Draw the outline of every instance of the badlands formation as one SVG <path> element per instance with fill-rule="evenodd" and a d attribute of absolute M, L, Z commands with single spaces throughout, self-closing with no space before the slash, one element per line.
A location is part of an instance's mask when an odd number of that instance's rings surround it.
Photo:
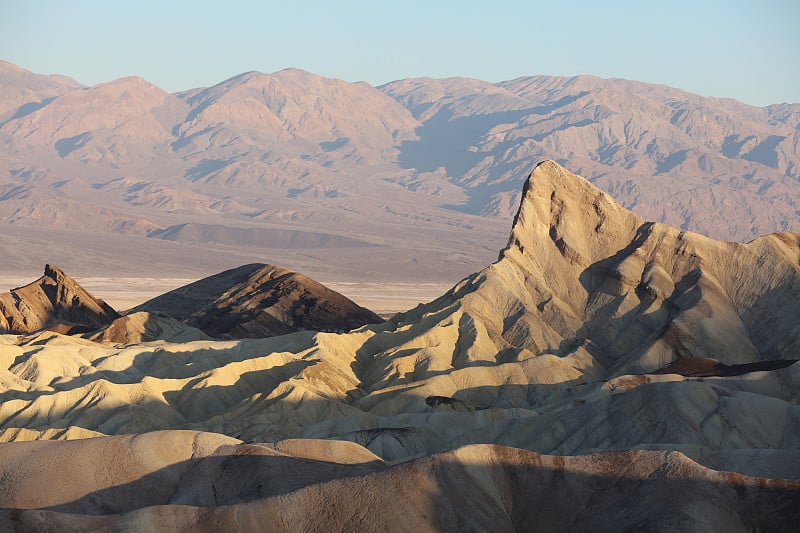
<path fill-rule="evenodd" d="M 582 178 L 547 160 L 528 177 L 508 243 L 495 263 L 465 279 L 433 302 L 345 333 L 304 330 L 276 337 L 212 340 L 200 336 L 188 342 L 108 340 L 95 333 L 81 336 L 45 331 L 0 336 L 0 461 L 0 529 L 78 531 L 89 529 L 355 531 L 709 530 L 713 531 L 792 530 L 800 514 L 800 314 L 800 234 L 774 233 L 743 244 L 721 242 L 639 218 Z"/>

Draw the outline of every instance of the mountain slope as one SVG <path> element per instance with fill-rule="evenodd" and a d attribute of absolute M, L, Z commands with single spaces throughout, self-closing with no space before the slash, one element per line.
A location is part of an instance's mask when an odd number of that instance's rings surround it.
<path fill-rule="evenodd" d="M 136 307 L 133 311 L 161 312 L 183 321 L 215 337 L 250 338 L 270 337 L 304 329 L 320 331 L 347 331 L 368 323 L 380 323 L 382 319 L 370 311 L 359 306 L 342 295 L 302 275 L 276 266 L 252 263 L 208 277 L 155 298 Z"/>
<path fill-rule="evenodd" d="M 34 282 L 5 294 L 0 294 L 0 333 L 31 333 L 50 327 L 59 326 L 68 330 L 92 330 L 107 324 L 120 317 L 118 313 L 104 302 L 93 297 L 74 280 L 54 266 L 46 265 L 43 276 Z"/>
<path fill-rule="evenodd" d="M 51 75 L 47 76 L 32 73 L 9 62 L 0 60 L 0 123 L 15 118 L 19 118 L 36 110 L 69 90 L 82 87 L 79 83 L 66 76 Z"/>
<path fill-rule="evenodd" d="M 181 100 L 140 78 L 130 77 L 86 88 L 74 89 L 48 102 L 40 108 L 23 116 L 10 120 L 0 127 L 0 132 L 5 133 L 35 148 L 45 146 L 54 150 L 60 158 L 80 159 L 83 163 L 97 161 L 104 165 L 115 164 L 134 164 L 139 160 L 166 155 L 172 135 L 171 130 L 174 124 L 186 114 L 186 106 Z"/>
<path fill-rule="evenodd" d="M 186 268 L 177 258 L 189 256 L 198 276 L 267 257 L 317 277 L 355 279 L 365 267 L 377 278 L 452 282 L 484 266 L 504 241 L 506 229 L 518 206 L 524 177 L 537 161 L 550 158 L 578 172 L 645 218 L 726 240 L 747 241 L 767 232 L 799 230 L 800 108 L 796 103 L 757 108 L 731 100 L 699 97 L 673 88 L 625 80 L 578 77 L 531 76 L 494 84 L 465 78 L 399 80 L 379 88 L 327 78 L 294 69 L 271 73 L 247 72 L 210 87 L 169 94 L 139 78 L 126 78 L 89 87 L 4 64 L 0 70 L 0 89 L 9 108 L 0 119 L 0 240 L 20 236 L 51 245 L 21 249 L 21 265 L 57 262 L 73 270 L 79 266 L 66 246 L 77 240 L 72 229 L 85 235 L 94 255 L 111 257 L 117 268 L 145 272 L 158 257 L 174 275 Z M 234 238 L 241 229 L 322 232 L 382 245 L 377 249 L 344 257 L 332 248 L 308 256 L 267 240 L 254 248 Z M 220 227 L 226 238 L 210 247 L 194 242 L 152 244 L 150 232 L 184 225 Z M 114 226 L 124 257 L 107 240 L 90 237 L 103 234 Z M 57 200 L 63 200 L 71 216 L 60 216 Z M 11 194 L 23 186 L 26 195 Z"/>
<path fill-rule="evenodd" d="M 508 201 L 520 187 L 519 176 L 536 161 L 550 157 L 590 178 L 627 207 L 634 207 L 646 217 L 721 238 L 747 240 L 764 232 L 765 224 L 773 230 L 797 230 L 798 156 L 797 104 L 758 109 L 735 101 L 701 97 L 672 88 L 632 81 L 581 76 L 566 78 L 534 75 L 492 85 L 459 78 L 402 80 L 380 88 L 406 105 L 423 121 L 419 141 L 406 143 L 400 159 L 410 166 L 425 165 L 432 147 L 437 147 L 451 180 L 466 188 L 473 200 L 463 208 L 492 216 L 511 216 L 518 201 Z M 750 202 L 756 195 L 779 211 L 767 213 Z"/>

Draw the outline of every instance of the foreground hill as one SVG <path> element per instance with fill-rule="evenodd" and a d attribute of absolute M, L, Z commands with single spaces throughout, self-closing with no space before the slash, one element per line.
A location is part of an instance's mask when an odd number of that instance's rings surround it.
<path fill-rule="evenodd" d="M 491 445 L 474 445 L 391 467 L 356 444 L 334 441 L 309 441 L 305 447 L 292 440 L 273 445 L 247 444 L 220 435 L 170 431 L 134 437 L 126 436 L 67 442 L 43 442 L 0 445 L 0 474 L 18 482 L 0 487 L 0 525 L 3 529 L 77 531 L 100 529 L 134 531 L 170 530 L 235 531 L 517 531 L 722 530 L 726 531 L 783 530 L 797 517 L 796 505 L 800 482 L 747 477 L 706 469 L 677 452 L 628 451 L 576 457 L 556 457 Z M 61 472 L 83 472 L 55 490 L 41 491 L 52 482 L 36 464 L 44 461 Z M 97 457 L 115 457 L 114 466 L 97 463 Z"/>
<path fill-rule="evenodd" d="M 1 507 L 47 509 L 39 512 L 8 511 L 1 518 L 13 526 L 42 528 L 51 522 L 75 529 L 90 527 L 225 527 L 233 521 L 318 530 L 329 524 L 357 524 L 354 529 L 378 530 L 404 516 L 412 528 L 458 530 L 471 526 L 497 529 L 572 528 L 588 524 L 604 529 L 790 529 L 800 494 L 800 363 L 800 234 L 772 234 L 745 244 L 723 242 L 640 219 L 588 182 L 550 161 L 538 165 L 526 182 L 509 241 L 496 263 L 469 277 L 434 302 L 345 334 L 304 331 L 273 338 L 109 346 L 47 332 L 32 337 L 0 336 L 0 440 L 6 441 L 7 479 L 28 478 L 32 485 L 0 490 Z M 124 458 L 103 483 L 83 482 L 72 491 L 42 493 L 37 453 L 51 457 L 112 456 Z M 100 437 L 119 437 L 60 443 L 22 441 Z M 122 437 L 160 430 L 191 430 L 200 433 L 169 433 Z M 63 461 L 65 472 L 78 472 L 73 462 Z M 562 526 L 563 515 L 576 519 Z"/>
<path fill-rule="evenodd" d="M 40 76 L 4 62 L 0 65 L 0 238 L 0 253 L 15 254 L 15 275 L 49 261 L 76 270 L 76 247 L 86 251 L 79 266 L 101 274 L 112 260 L 115 271 L 141 275 L 156 266 L 161 273 L 199 276 L 224 269 L 234 255 L 242 265 L 266 257 L 320 279 L 360 279 L 365 270 L 373 279 L 454 281 L 485 266 L 501 246 L 519 201 L 524 177 L 538 160 L 553 159 L 583 175 L 647 219 L 727 240 L 746 241 L 773 231 L 799 231 L 800 107 L 795 103 L 756 108 L 731 100 L 701 97 L 672 88 L 627 80 L 574 77 L 532 76 L 494 84 L 464 78 L 401 80 L 379 87 L 336 80 L 293 69 L 272 73 L 247 72 L 209 87 L 170 94 L 135 76 L 86 88 L 63 77 Z M 15 247 L 21 237 L 37 246 Z"/>

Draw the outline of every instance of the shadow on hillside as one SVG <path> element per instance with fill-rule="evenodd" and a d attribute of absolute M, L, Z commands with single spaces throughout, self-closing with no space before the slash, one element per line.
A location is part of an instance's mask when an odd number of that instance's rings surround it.
<path fill-rule="evenodd" d="M 800 357 L 800 321 L 796 313 L 800 308 L 800 282 L 796 278 L 780 285 L 770 290 L 749 305 L 741 315 L 742 320 L 755 344 L 766 360 L 776 360 Z"/>
<path fill-rule="evenodd" d="M 57 96 L 52 96 L 39 101 L 34 101 L 28 102 L 19 107 L 13 116 L 10 117 L 7 121 L 0 123 L 0 126 L 17 119 L 19 119 L 33 113 L 46 106 L 57 98 Z"/>
<path fill-rule="evenodd" d="M 702 352 L 698 345 L 673 323 L 681 313 L 698 305 L 705 305 L 703 298 L 714 298 L 716 289 L 703 285 L 704 274 L 700 259 L 687 264 L 691 269 L 675 282 L 672 292 L 665 296 L 658 309 L 650 309 L 656 295 L 655 290 L 642 281 L 633 288 L 639 304 L 617 317 L 621 304 L 632 296 L 629 287 L 632 280 L 624 280 L 618 269 L 625 260 L 633 255 L 649 238 L 654 223 L 646 222 L 639 227 L 632 242 L 614 254 L 587 267 L 578 278 L 589 295 L 588 308 L 599 297 L 613 297 L 608 303 L 593 312 L 576 335 L 581 339 L 586 338 L 601 347 L 602 351 L 615 356 L 617 368 L 625 360 L 619 356 L 626 354 L 625 342 L 633 338 L 642 339 L 635 348 L 639 353 L 659 339 L 666 341 L 676 357 L 706 357 L 725 360 L 728 354 Z M 752 293 L 763 291 L 763 287 L 747 287 L 746 281 L 724 293 L 732 310 L 738 314 L 750 340 L 757 351 L 760 361 L 784 361 L 789 364 L 800 355 L 800 324 L 797 320 L 796 312 L 800 298 L 800 284 L 792 278 L 756 297 Z M 756 361 L 729 361 L 727 363 L 751 363 L 755 366 L 739 368 L 740 374 L 756 370 Z M 600 361 L 604 366 L 614 363 L 614 356 Z M 769 364 L 764 369 L 773 369 Z M 699 335 L 705 334 L 698 328 Z"/>
<path fill-rule="evenodd" d="M 201 386 L 205 376 L 200 376 L 189 381 L 179 391 L 168 391 L 164 393 L 164 398 L 169 406 L 177 410 L 189 423 L 202 422 L 232 412 L 245 401 L 254 404 L 265 402 L 278 386 L 301 374 L 303 370 L 318 363 L 320 360 L 296 360 L 264 370 L 255 370 L 238 374 L 234 383 L 230 385 L 217 385 Z M 272 398 L 273 402 L 280 402 L 282 398 Z"/>
<path fill-rule="evenodd" d="M 440 531 L 665 531 L 715 530 L 722 531 L 791 531 L 797 523 L 800 483 L 792 481 L 763 482 L 730 474 L 710 475 L 690 463 L 672 463 L 659 454 L 632 452 L 575 459 L 542 457 L 512 449 L 494 448 L 471 459 L 466 449 L 466 461 L 450 455 L 425 458 L 388 468 L 378 465 L 342 465 L 294 458 L 260 455 L 254 445 L 249 451 L 203 458 L 172 465 L 131 482 L 97 490 L 77 499 L 47 508 L 51 510 L 84 515 L 83 526 L 92 527 L 90 516 L 115 514 L 157 505 L 190 505 L 206 508 L 201 512 L 175 514 L 182 529 L 240 527 L 247 523 L 296 531 L 350 530 L 375 531 L 425 529 Z M 46 519 L 52 527 L 62 516 L 9 509 L 10 505 L 0 502 L 0 524 L 25 525 L 27 519 Z M 96 517 L 97 523 L 115 529 L 113 517 Z M 221 507 L 259 501 L 258 505 Z"/>
<path fill-rule="evenodd" d="M 368 474 L 385 468 L 384 463 L 343 464 L 279 455 L 269 448 L 254 444 L 219 450 L 213 455 L 180 462 L 147 474 L 129 483 L 119 484 L 91 492 L 76 500 L 46 507 L 53 511 L 92 515 L 116 514 L 155 505 L 177 504 L 210 507 L 229 505 L 285 494 L 292 491 L 331 480 Z M 107 461 L 113 461 L 123 470 L 141 468 L 133 451 L 126 457 L 123 451 L 122 456 L 102 458 Z M 115 470 L 113 466 L 98 465 L 97 458 L 87 457 L 87 475 L 94 467 L 104 472 L 102 479 Z M 8 505 L 0 500 L 0 508 Z M 61 473 L 67 476 L 73 473 Z"/>
<path fill-rule="evenodd" d="M 451 177 L 459 178 L 485 156 L 467 150 L 471 147 L 478 145 L 486 134 L 497 125 L 516 123 L 528 116 L 544 116 L 583 97 L 589 93 L 583 92 L 578 94 L 565 97 L 551 104 L 519 109 L 456 117 L 454 112 L 446 107 L 427 120 L 416 130 L 419 140 L 403 142 L 400 147 L 400 163 L 406 169 L 414 168 L 421 172 L 431 172 L 443 165 Z"/>
<path fill-rule="evenodd" d="M 406 169 L 415 169 L 420 172 L 432 172 L 443 166 L 450 181 L 460 182 L 466 173 L 491 154 L 500 156 L 515 143 L 504 142 L 490 152 L 478 152 L 477 148 L 486 142 L 486 135 L 494 128 L 502 124 L 516 124 L 527 117 L 536 116 L 544 117 L 556 110 L 586 96 L 587 92 L 565 97 L 551 104 L 468 116 L 458 116 L 450 107 L 444 107 L 415 130 L 419 140 L 405 141 L 399 147 L 399 164 Z M 501 192 L 519 192 L 520 182 L 494 183 L 495 179 L 518 165 L 504 164 L 501 157 L 497 157 L 487 181 L 476 187 L 468 187 L 466 191 L 469 197 L 466 205 L 446 206 L 451 209 L 477 215 L 485 208 L 489 199 Z M 578 126 L 582 124 L 572 124 L 564 127 Z"/>
<path fill-rule="evenodd" d="M 70 153 L 81 148 L 92 139 L 92 134 L 89 132 L 85 132 L 69 138 L 62 138 L 55 142 L 54 146 L 61 158 L 65 157 Z"/>
<path fill-rule="evenodd" d="M 654 222 L 646 222 L 639 227 L 633 240 L 627 246 L 608 257 L 589 265 L 579 276 L 579 281 L 588 294 L 587 308 L 592 307 L 597 298 L 612 297 L 610 301 L 592 312 L 577 335 L 581 338 L 591 339 L 606 355 L 600 362 L 609 369 L 625 363 L 624 356 L 632 350 L 638 352 L 668 334 L 675 318 L 680 312 L 692 308 L 700 302 L 703 296 L 699 283 L 702 277 L 702 271 L 699 267 L 692 269 L 675 282 L 672 292 L 664 297 L 657 309 L 650 309 L 657 296 L 653 288 L 642 282 L 624 279 L 619 270 L 620 265 L 635 253 L 649 239 Z M 676 357 L 696 356 L 675 333 L 669 343 Z M 633 292 L 638 301 L 634 307 L 618 316 L 619 309 L 624 302 L 632 297 L 629 285 L 636 282 Z M 639 339 L 638 343 L 631 344 L 632 339 Z"/>
<path fill-rule="evenodd" d="M 536 113 L 536 108 L 507 111 L 501 111 L 489 114 L 458 117 L 449 109 L 443 108 L 416 130 L 419 140 L 405 141 L 400 146 L 399 162 L 403 168 L 416 170 L 420 172 L 431 172 L 443 166 L 452 178 L 459 178 L 480 161 L 486 155 L 469 149 L 480 144 L 481 140 L 491 129 L 499 124 L 517 122 L 526 116 L 533 114 L 546 114 L 546 112 Z"/>
<path fill-rule="evenodd" d="M 695 452 L 699 449 L 715 454 L 719 445 L 693 424 L 679 421 L 692 419 L 682 409 L 715 398 L 718 406 L 710 405 L 711 412 L 718 412 L 734 393 L 751 390 L 737 386 L 728 389 L 722 379 L 651 383 L 647 376 L 632 376 L 618 388 L 601 391 L 604 382 L 565 381 L 557 384 L 535 383 L 464 387 L 454 391 L 446 375 L 441 382 L 416 383 L 356 399 L 354 394 L 326 396 L 325 389 L 312 387 L 319 374 L 303 372 L 318 363 L 318 359 L 279 361 L 271 368 L 241 372 L 232 376 L 230 384 L 203 386 L 201 370 L 192 381 L 162 392 L 163 402 L 155 395 L 136 401 L 136 388 L 92 389 L 60 399 L 65 403 L 48 404 L 46 399 L 53 391 L 3 392 L 2 403 L 21 400 L 24 404 L 0 421 L 0 429 L 12 432 L 17 428 L 60 431 L 83 428 L 108 434 L 128 434 L 170 429 L 192 429 L 221 432 L 238 439 L 272 441 L 290 438 L 326 438 L 356 442 L 388 461 L 427 455 L 474 443 L 501 444 L 546 453 L 579 453 L 589 450 L 645 448 L 686 449 L 695 460 L 706 460 Z M 763 438 L 759 432 L 742 446 L 762 449 L 781 448 L 780 433 L 772 431 L 768 422 Z M 743 473 L 775 472 L 770 454 L 755 457 Z M 157 390 L 170 384 L 141 379 L 135 382 Z M 785 464 L 781 473 L 773 477 L 800 476 Z M 730 463 L 721 455 L 717 464 L 744 468 L 739 460 Z M 725 424 L 736 432 L 736 418 Z"/>

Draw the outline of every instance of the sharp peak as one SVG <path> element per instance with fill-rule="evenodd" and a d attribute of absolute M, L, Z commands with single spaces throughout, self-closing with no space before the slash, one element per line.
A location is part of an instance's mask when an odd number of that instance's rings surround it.
<path fill-rule="evenodd" d="M 571 172 L 554 160 L 547 159 L 538 162 L 528 176 L 523 187 L 522 198 L 515 220 L 519 217 L 521 212 L 525 206 L 526 197 L 534 186 L 543 185 L 557 188 L 552 192 L 555 194 L 562 193 L 573 190 L 579 190 L 588 192 L 591 196 L 604 195 L 608 196 L 606 193 L 583 177 Z M 611 201 L 616 204 L 616 200 Z"/>
<path fill-rule="evenodd" d="M 590 203 L 595 199 L 601 197 L 617 208 L 627 213 L 633 214 L 625 209 L 608 194 L 582 176 L 573 173 L 554 160 L 548 159 L 537 163 L 524 183 L 519 209 L 515 217 L 515 223 L 525 208 L 533 189 L 548 189 L 551 193 L 550 198 L 551 202 L 556 199 L 569 200 L 575 203 Z"/>
<path fill-rule="evenodd" d="M 594 239 L 602 239 L 608 236 L 620 234 L 633 234 L 645 221 L 624 208 L 609 195 L 582 177 L 572 173 L 553 160 L 546 160 L 537 164 L 528 177 L 524 185 L 518 210 L 514 218 L 508 244 L 500 254 L 501 259 L 513 247 L 521 252 L 527 249 L 534 253 L 541 244 L 553 241 L 563 256 L 566 248 L 575 248 L 579 253 L 583 247 L 580 243 Z"/>
<path fill-rule="evenodd" d="M 47 263 L 44 268 L 44 276 L 55 280 L 61 282 L 67 279 L 72 279 L 64 273 L 60 268 L 54 265 Z"/>

